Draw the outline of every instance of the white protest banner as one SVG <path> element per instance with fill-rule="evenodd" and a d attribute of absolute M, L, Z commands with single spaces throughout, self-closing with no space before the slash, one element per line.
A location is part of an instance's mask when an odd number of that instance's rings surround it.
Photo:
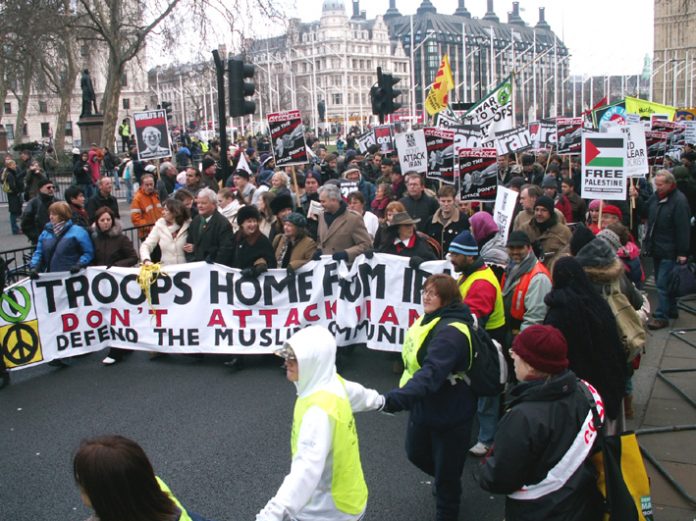
<path fill-rule="evenodd" d="M 398 153 L 399 161 L 403 172 L 413 171 L 419 173 L 426 173 L 428 169 L 428 162 L 425 136 L 423 130 L 410 131 L 401 133 L 395 135 L 396 148 Z"/>
<path fill-rule="evenodd" d="M 307 149 L 304 132 L 304 127 L 299 109 L 284 112 L 268 114 L 268 120 L 276 167 L 280 168 L 287 166 L 304 164 L 308 163 Z"/>
<path fill-rule="evenodd" d="M 367 152 L 368 148 L 376 143 L 375 138 L 374 132 L 371 130 L 356 138 L 357 143 L 358 143 L 360 150 L 363 154 Z"/>
<path fill-rule="evenodd" d="M 454 141 L 455 153 L 456 154 L 458 149 L 465 148 L 481 148 L 484 138 L 480 126 L 476 125 L 461 125 L 452 129 L 455 133 Z"/>
<path fill-rule="evenodd" d="M 135 126 L 136 144 L 139 160 L 149 160 L 165 158 L 172 156 L 171 152 L 166 110 L 160 109 L 150 111 L 133 113 L 133 118 Z"/>
<path fill-rule="evenodd" d="M 339 346 L 362 343 L 373 349 L 400 351 L 406 330 L 422 312 L 420 291 L 424 280 L 432 273 L 452 272 L 448 261 L 430 261 L 415 270 L 409 268 L 409 258 L 376 253 L 372 259 L 359 257 L 350 269 L 327 256 L 303 266 L 290 277 L 285 270 L 270 270 L 257 278 L 242 277 L 239 270 L 201 262 L 166 267 L 167 276 L 161 276 L 151 288 L 151 307 L 137 282 L 138 269 L 89 267 L 78 274 L 58 273 L 41 274 L 38 280 L 26 280 L 6 290 L 0 299 L 0 354 L 9 369 L 29 367 L 56 359 L 88 353 L 111 347 L 172 353 L 258 354 L 272 352 L 300 328 L 315 324 L 325 325 L 335 335 Z"/>
<path fill-rule="evenodd" d="M 626 177 L 639 177 L 647 175 L 649 171 L 647 148 L 644 127 L 640 124 L 632 124 L 619 127 L 619 131 L 626 135 L 626 154 L 625 173 Z"/>
<path fill-rule="evenodd" d="M 380 126 L 376 126 L 373 130 L 376 144 L 380 147 L 382 153 L 387 154 L 393 151 L 394 149 L 393 129 L 391 125 L 382 125 Z"/>
<path fill-rule="evenodd" d="M 696 144 L 696 120 L 685 120 L 681 122 L 685 126 L 684 137 L 685 143 L 690 144 Z"/>
<path fill-rule="evenodd" d="M 509 76 L 498 85 L 494 90 L 488 93 L 471 108 L 464 117 L 464 123 L 471 124 L 480 125 L 485 140 L 491 140 L 495 138 L 495 133 L 513 128 L 513 112 L 512 108 L 513 92 L 513 87 L 512 76 Z"/>
<path fill-rule="evenodd" d="M 498 226 L 499 232 L 501 233 L 503 241 L 507 242 L 508 235 L 512 224 L 518 196 L 518 192 L 504 187 L 505 186 L 498 186 L 493 215 L 494 220 Z"/>
<path fill-rule="evenodd" d="M 555 120 L 548 119 L 529 123 L 529 129 L 533 147 L 535 150 L 543 149 L 557 145 L 557 134 Z"/>
<path fill-rule="evenodd" d="M 437 113 L 434 117 L 434 126 L 442 128 L 453 128 L 458 126 L 462 124 L 462 120 L 453 112 L 449 106 L 444 110 Z"/>
<path fill-rule="evenodd" d="M 428 157 L 428 169 L 426 174 L 426 178 L 440 181 L 449 184 L 454 184 L 454 131 L 435 127 L 426 127 L 424 133 Z"/>
<path fill-rule="evenodd" d="M 624 168 L 626 160 L 626 139 L 623 133 L 589 133 L 585 132 L 582 137 L 582 157 L 581 198 L 586 199 L 625 200 L 627 187 Z"/>
<path fill-rule="evenodd" d="M 556 119 L 557 139 L 557 154 L 575 154 L 580 153 L 581 147 L 581 138 L 583 123 L 583 118 L 570 118 L 560 117 Z"/>
<path fill-rule="evenodd" d="M 477 148 L 473 149 L 467 148 L 459 150 L 459 173 L 461 181 L 460 197 L 462 201 L 475 201 L 490 202 L 495 201 L 496 195 L 498 166 L 497 161 L 497 152 L 495 148 Z"/>
<path fill-rule="evenodd" d="M 513 129 L 495 133 L 495 146 L 499 155 L 503 155 L 511 153 L 523 152 L 531 148 L 532 144 L 531 138 L 528 127 L 524 126 L 520 126 Z"/>

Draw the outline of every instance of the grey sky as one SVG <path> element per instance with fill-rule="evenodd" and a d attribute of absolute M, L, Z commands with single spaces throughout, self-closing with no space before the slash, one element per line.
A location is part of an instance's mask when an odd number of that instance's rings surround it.
<path fill-rule="evenodd" d="M 642 72 L 645 54 L 652 55 L 653 41 L 653 0 L 520 0 L 521 16 L 530 25 L 535 25 L 538 20 L 538 7 L 546 7 L 546 20 L 571 51 L 571 74 L 614 75 L 634 75 Z M 311 21 L 319 18 L 322 0 L 297 0 L 297 6 L 293 13 L 304 21 Z M 388 7 L 389 0 L 361 0 L 360 9 L 366 11 L 368 19 L 384 13 Z M 474 17 L 482 17 L 486 11 L 486 0 L 465 0 L 465 6 Z M 512 0 L 495 0 L 494 9 L 501 21 L 507 21 L 507 13 L 512 10 Z M 403 15 L 414 14 L 422 0 L 397 0 L 397 7 Z M 430 0 L 440 13 L 452 14 L 458 5 L 457 0 Z M 345 0 L 347 14 L 352 11 L 352 0 Z"/>

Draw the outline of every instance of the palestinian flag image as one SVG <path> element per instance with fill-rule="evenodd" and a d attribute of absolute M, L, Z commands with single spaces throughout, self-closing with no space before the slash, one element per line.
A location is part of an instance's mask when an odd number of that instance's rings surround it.
<path fill-rule="evenodd" d="M 600 168 L 623 168 L 625 159 L 624 142 L 622 139 L 609 137 L 587 137 L 585 141 L 584 153 L 584 164 L 587 167 Z"/>

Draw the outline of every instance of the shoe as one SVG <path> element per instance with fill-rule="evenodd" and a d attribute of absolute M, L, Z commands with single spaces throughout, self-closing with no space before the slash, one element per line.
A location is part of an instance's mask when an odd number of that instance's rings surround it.
<path fill-rule="evenodd" d="M 481 442 L 477 442 L 474 446 L 469 449 L 469 453 L 470 453 L 475 456 L 481 457 L 486 455 L 489 451 L 489 447 Z"/>
<path fill-rule="evenodd" d="M 103 364 L 106 365 L 112 365 L 116 363 L 117 361 L 117 360 L 109 356 L 106 356 L 102 361 Z"/>
<path fill-rule="evenodd" d="M 668 320 L 662 319 L 654 318 L 649 320 L 647 324 L 647 328 L 651 330 L 657 330 L 662 329 L 668 327 L 669 323 Z"/>

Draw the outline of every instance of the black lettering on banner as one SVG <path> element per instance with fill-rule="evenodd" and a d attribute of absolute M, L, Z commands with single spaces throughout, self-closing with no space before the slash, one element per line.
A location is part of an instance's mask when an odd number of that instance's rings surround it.
<path fill-rule="evenodd" d="M 225 273 L 225 284 L 221 284 L 220 277 L 221 273 L 216 270 L 210 270 L 210 304 L 220 304 L 220 294 L 226 294 L 226 305 L 234 305 L 235 301 L 234 294 L 234 273 Z"/>
<path fill-rule="evenodd" d="M 119 289 L 117 281 L 107 272 L 101 272 L 94 277 L 92 281 L 92 293 L 98 302 L 104 304 L 114 303 L 118 297 Z M 109 293 L 103 293 L 104 289 Z"/>
<path fill-rule="evenodd" d="M 137 343 L 139 338 L 136 330 L 132 328 L 114 328 L 110 328 L 110 332 L 112 340 L 117 340 L 122 342 Z"/>
<path fill-rule="evenodd" d="M 362 293 L 362 285 L 358 277 L 353 277 L 350 279 L 341 279 L 339 282 L 339 286 L 340 290 L 339 294 L 339 298 L 347 300 L 352 303 L 357 301 L 361 297 Z"/>
<path fill-rule="evenodd" d="M 235 291 L 237 298 L 240 303 L 249 306 L 257 305 L 262 296 L 262 289 L 258 278 L 240 278 L 235 281 Z M 251 285 L 253 289 L 253 296 L 247 296 L 242 288 L 246 285 L 247 287 Z"/>
<path fill-rule="evenodd" d="M 42 288 L 45 292 L 45 296 L 48 309 L 48 312 L 52 313 L 57 310 L 54 288 L 58 287 L 62 285 L 62 281 L 58 280 L 54 280 L 48 281 L 39 280 L 34 283 L 37 290 Z"/>
<path fill-rule="evenodd" d="M 179 305 L 183 305 L 191 302 L 192 296 L 192 287 L 186 282 L 190 277 L 190 272 L 185 271 L 176 273 L 173 278 L 175 288 L 177 288 L 181 293 L 174 298 L 174 303 Z"/>
<path fill-rule="evenodd" d="M 379 264 L 374 267 L 366 263 L 359 265 L 358 271 L 362 283 L 364 296 L 367 297 L 371 296 L 371 287 L 370 280 L 377 278 L 376 293 L 375 297 L 381 299 L 385 298 L 386 284 L 386 266 L 383 264 Z"/>
<path fill-rule="evenodd" d="M 137 282 L 138 274 L 128 274 L 122 279 L 120 285 L 121 296 L 126 302 L 132 305 L 140 305 L 146 301 L 146 297 Z M 129 292 L 129 286 L 137 290 L 136 296 L 131 295 Z"/>
<path fill-rule="evenodd" d="M 171 277 L 157 277 L 154 284 L 150 285 L 150 289 L 151 301 L 153 305 L 160 305 L 160 295 L 168 292 L 172 288 L 173 284 Z"/>
<path fill-rule="evenodd" d="M 91 301 L 89 298 L 89 282 L 86 276 L 82 275 L 68 278 L 65 282 L 69 308 L 74 308 L 82 306 L 91 306 Z M 77 302 L 79 297 L 83 299 L 82 303 Z"/>
<path fill-rule="evenodd" d="M 296 287 L 294 283 L 294 277 L 290 277 L 286 276 L 280 279 L 277 279 L 272 276 L 268 275 L 264 277 L 263 283 L 264 291 L 263 290 L 264 298 L 264 305 L 273 305 L 273 293 L 279 294 L 286 290 L 288 297 L 290 303 L 297 303 L 297 294 Z"/>
<path fill-rule="evenodd" d="M 339 278 L 336 272 L 337 270 L 338 264 L 334 262 L 325 265 L 324 267 L 323 284 L 324 296 L 328 298 L 328 297 L 333 296 L 333 286 L 339 282 Z"/>
<path fill-rule="evenodd" d="M 311 298 L 313 286 L 312 281 L 313 272 L 309 271 L 297 275 L 297 290 L 299 302 L 308 302 Z"/>
<path fill-rule="evenodd" d="M 256 330 L 250 329 L 239 329 L 239 343 L 244 347 L 250 347 L 254 345 L 256 341 Z M 249 333 L 249 338 L 246 337 L 245 333 Z"/>
<path fill-rule="evenodd" d="M 233 338 L 233 330 L 229 329 L 215 329 L 215 340 L 214 344 L 217 346 L 222 345 L 232 346 L 234 345 Z"/>

